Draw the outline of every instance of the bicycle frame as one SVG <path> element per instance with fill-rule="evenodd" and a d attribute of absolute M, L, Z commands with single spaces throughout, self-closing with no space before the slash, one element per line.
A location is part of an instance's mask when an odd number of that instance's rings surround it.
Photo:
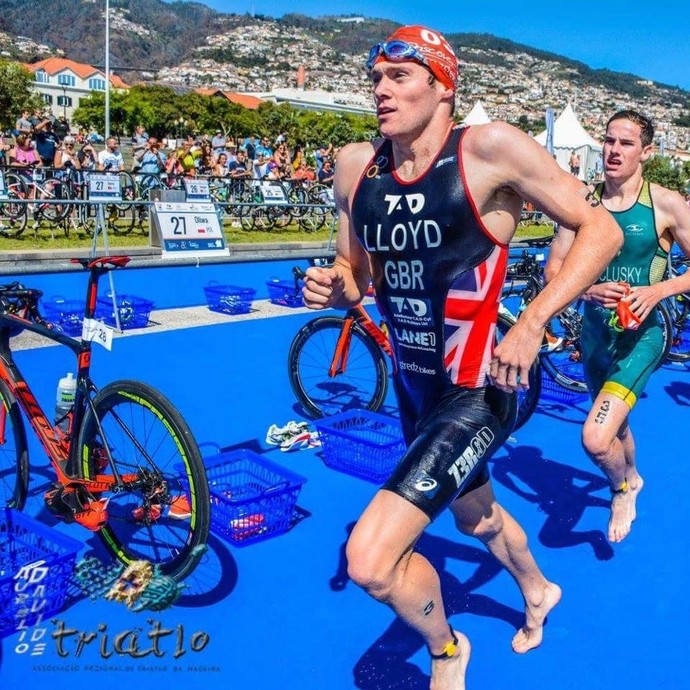
<path fill-rule="evenodd" d="M 377 326 L 361 304 L 349 309 L 346 313 L 340 335 L 337 342 L 332 362 L 329 368 L 329 377 L 333 378 L 346 370 L 349 356 L 352 329 L 355 323 L 359 324 L 392 361 L 395 368 L 395 361 L 389 339 L 385 332 Z"/>
<path fill-rule="evenodd" d="M 113 471 L 113 477 L 97 475 L 95 479 L 85 479 L 79 475 L 76 453 L 77 434 L 87 409 L 97 389 L 90 377 L 92 342 L 82 339 L 76 340 L 40 323 L 4 312 L 0 317 L 0 378 L 6 383 L 38 438 L 56 473 L 57 481 L 64 486 L 77 485 L 96 495 L 136 480 L 137 475 L 119 475 L 107 448 L 104 448 Z M 73 411 L 52 423 L 41 407 L 13 358 L 10 343 L 10 329 L 13 325 L 31 331 L 67 347 L 73 351 L 77 360 L 77 384 Z M 110 270 L 105 264 L 110 263 L 115 267 L 125 266 L 130 257 L 107 257 L 88 262 L 76 260 L 90 270 L 85 311 L 85 318 L 93 318 L 95 313 L 99 278 Z M 4 438 L 7 411 L 0 407 L 0 436 Z M 66 419 L 70 420 L 67 434 L 59 428 L 59 423 Z"/>

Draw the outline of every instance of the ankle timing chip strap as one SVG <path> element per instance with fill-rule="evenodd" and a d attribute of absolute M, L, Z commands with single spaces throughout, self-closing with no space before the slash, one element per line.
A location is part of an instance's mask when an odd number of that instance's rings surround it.
<path fill-rule="evenodd" d="M 611 493 L 613 494 L 617 494 L 626 493 L 629 489 L 629 485 L 627 481 L 628 480 L 624 480 L 620 487 L 617 489 L 611 489 Z"/>
<path fill-rule="evenodd" d="M 442 653 L 437 655 L 430 652 L 431 659 L 447 659 L 451 658 L 455 655 L 457 650 L 458 640 L 452 628 L 449 626 L 450 634 L 451 632 L 452 641 L 447 643 L 443 649 Z"/>

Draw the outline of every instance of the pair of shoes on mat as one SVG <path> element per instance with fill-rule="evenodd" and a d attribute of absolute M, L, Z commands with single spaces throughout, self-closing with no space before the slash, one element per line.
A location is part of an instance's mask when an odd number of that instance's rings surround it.
<path fill-rule="evenodd" d="M 307 430 L 308 424 L 307 422 L 301 422 L 289 421 L 285 426 L 279 427 L 274 424 L 269 427 L 266 436 L 266 443 L 270 445 L 280 445 L 285 441 L 304 433 Z"/>

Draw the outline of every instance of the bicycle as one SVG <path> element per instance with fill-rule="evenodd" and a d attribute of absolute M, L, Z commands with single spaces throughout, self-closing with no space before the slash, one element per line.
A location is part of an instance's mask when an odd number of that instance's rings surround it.
<path fill-rule="evenodd" d="M 32 228 L 37 231 L 41 220 L 45 220 L 49 223 L 57 225 L 66 218 L 70 211 L 68 189 L 59 176 L 54 175 L 55 171 L 46 171 L 40 168 L 32 167 L 23 171 L 30 170 L 30 174 L 23 172 L 6 172 L 5 181 L 8 197 L 19 200 L 27 200 L 31 203 L 27 207 L 22 204 L 11 204 L 5 208 L 5 214 L 12 220 L 18 219 L 22 215 L 32 213 L 34 221 Z M 5 230 L 5 234 L 20 236 L 26 225 L 19 223 L 11 226 Z M 62 200 L 66 203 L 57 203 Z"/>
<path fill-rule="evenodd" d="M 385 325 L 378 326 L 360 303 L 346 311 L 344 316 L 320 316 L 310 321 L 299 329 L 290 346 L 288 356 L 288 376 L 292 390 L 306 415 L 311 418 L 330 416 L 351 409 L 365 409 L 376 412 L 384 403 L 388 388 L 388 370 L 387 359 L 391 360 L 391 369 L 395 372 L 395 361 Z M 537 360 L 530 369 L 529 388 L 518 392 L 518 414 L 514 429 L 520 428 L 533 413 L 541 393 L 541 371 Z M 516 321 L 508 313 L 498 313 L 496 336 L 498 343 Z M 296 291 L 303 271 L 295 266 L 293 270 Z"/>
<path fill-rule="evenodd" d="M 89 270 L 85 311 L 85 324 L 81 339 L 70 338 L 47 322 L 39 312 L 40 291 L 14 284 L 0 288 L 0 506 L 21 510 L 27 500 L 30 468 L 24 417 L 39 440 L 55 473 L 55 481 L 44 497 L 47 508 L 58 518 L 97 533 L 109 554 L 126 565 L 142 558 L 160 566 L 161 572 L 181 581 L 192 572 L 201 557 L 209 534 L 210 516 L 209 488 L 200 451 L 186 422 L 169 400 L 151 386 L 135 380 L 118 380 L 98 389 L 90 377 L 91 346 L 86 327 L 94 324 L 99 278 L 110 270 L 127 265 L 129 257 L 119 256 L 73 260 Z M 72 408 L 51 423 L 12 357 L 11 337 L 22 330 L 33 332 L 72 350 L 77 360 L 76 388 Z"/>
<path fill-rule="evenodd" d="M 288 356 L 288 376 L 293 392 L 309 418 L 329 416 L 351 409 L 380 410 L 386 397 L 388 386 L 388 369 L 386 357 L 394 364 L 392 349 L 386 332 L 376 324 L 360 303 L 346 311 L 344 316 L 320 316 L 308 322 L 298 331 L 291 344 Z"/>

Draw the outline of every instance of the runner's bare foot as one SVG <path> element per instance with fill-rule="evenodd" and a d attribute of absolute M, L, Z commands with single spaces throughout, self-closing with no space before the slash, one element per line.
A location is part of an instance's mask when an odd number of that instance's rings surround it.
<path fill-rule="evenodd" d="M 628 482 L 628 487 L 627 491 L 618 491 L 613 494 L 611 504 L 611 514 L 608 527 L 608 540 L 615 543 L 620 542 L 627 537 L 631 530 L 632 524 L 636 517 L 636 500 L 638 495 L 643 487 L 644 483 L 640 475 L 638 474 Z"/>
<path fill-rule="evenodd" d="M 471 650 L 471 646 L 468 638 L 461 633 L 454 631 L 457 640 L 456 651 L 453 657 L 446 659 L 432 659 L 430 690 L 465 690 L 465 676 Z"/>
<path fill-rule="evenodd" d="M 536 605 L 526 602 L 525 612 L 526 620 L 525 625 L 517 632 L 512 641 L 512 647 L 515 652 L 522 654 L 540 645 L 542 640 L 544 622 L 549 612 L 557 605 L 561 598 L 561 588 L 553 582 L 547 582 L 541 601 Z"/>

